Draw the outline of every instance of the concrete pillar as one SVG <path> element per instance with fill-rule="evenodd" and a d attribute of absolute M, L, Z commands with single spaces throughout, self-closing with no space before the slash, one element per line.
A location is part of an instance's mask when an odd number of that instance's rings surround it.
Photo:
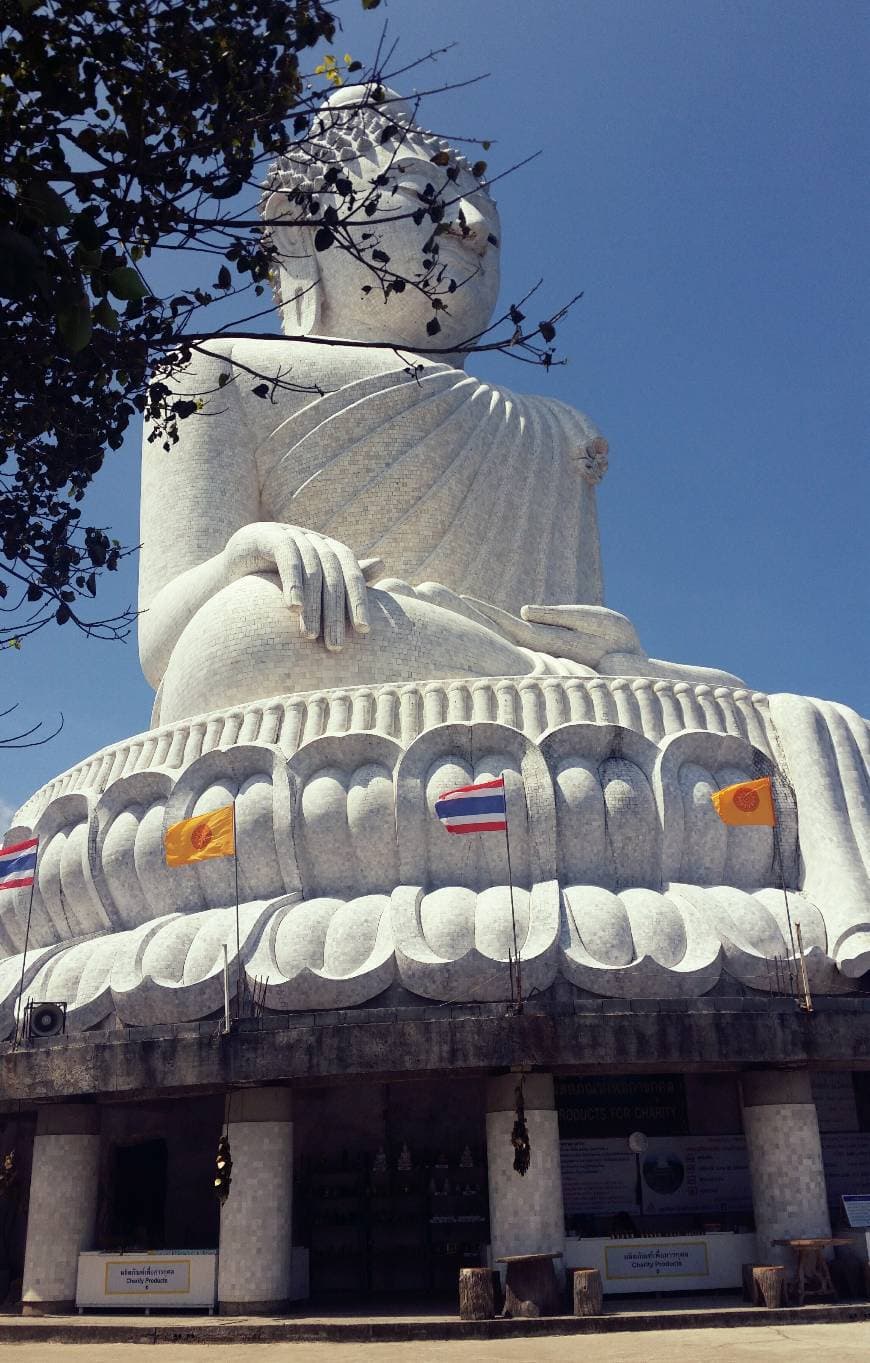
<path fill-rule="evenodd" d="M 221 1209 L 218 1281 L 219 1313 L 228 1315 L 267 1314 L 286 1308 L 291 1296 L 293 1141 L 291 1094 L 288 1088 L 273 1087 L 236 1091 L 229 1098 L 228 1134 L 233 1165 L 229 1197 Z"/>
<path fill-rule="evenodd" d="M 514 1150 L 510 1140 L 515 1117 L 515 1094 L 521 1075 L 510 1074 L 488 1080 L 487 1088 L 487 1149 L 491 1242 L 493 1262 L 500 1256 L 541 1252 L 564 1252 L 564 1217 L 558 1125 L 552 1075 L 528 1074 L 524 1076 L 525 1117 L 529 1135 L 531 1156 L 529 1170 L 523 1177 L 513 1169 Z M 564 1272 L 563 1260 L 556 1259 L 554 1265 L 559 1276 Z"/>
<path fill-rule="evenodd" d="M 830 1235 L 830 1223 L 817 1113 L 812 1097 L 809 1074 L 805 1071 L 758 1071 L 742 1075 L 743 1123 L 747 1143 L 757 1238 L 758 1263 L 794 1263 L 794 1256 L 786 1248 L 771 1244 L 776 1239 Z"/>
<path fill-rule="evenodd" d="M 74 1311 L 79 1252 L 93 1248 L 97 1203 L 100 1140 L 98 1108 L 91 1105 L 75 1104 L 39 1108 L 34 1142 L 22 1290 L 22 1314 L 67 1313 Z"/>

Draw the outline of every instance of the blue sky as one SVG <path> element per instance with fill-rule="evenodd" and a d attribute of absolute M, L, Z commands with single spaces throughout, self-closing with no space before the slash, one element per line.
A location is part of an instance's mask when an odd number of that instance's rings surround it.
<path fill-rule="evenodd" d="M 371 57 L 385 19 L 406 61 L 455 40 L 452 51 L 397 83 L 403 93 L 490 72 L 489 80 L 426 101 L 426 121 L 441 132 L 492 139 L 491 172 L 540 149 L 540 157 L 496 187 L 503 228 L 503 302 L 511 302 L 542 275 L 541 317 L 580 288 L 586 294 L 558 335 L 569 364 L 548 374 L 495 356 L 468 366 L 502 385 L 556 396 L 590 413 L 611 440 L 611 468 L 599 497 L 607 603 L 631 617 L 651 655 L 729 669 L 758 689 L 822 695 L 870 712 L 867 533 L 870 502 L 868 381 L 868 110 L 866 73 L 870 50 L 870 7 L 862 0 L 461 0 L 388 0 L 367 16 L 355 0 L 341 0 L 345 29 L 335 51 Z M 2 656 L 4 705 L 19 702 L 19 727 L 64 713 L 64 732 L 42 749 L 0 752 L 0 806 L 14 807 L 44 781 L 109 742 L 147 728 L 152 696 L 139 671 L 135 640 L 120 645 L 83 640 L 67 628 L 51 630 Z M 88 505 L 89 517 L 129 544 L 138 540 L 138 431 L 107 463 Z M 106 613 L 136 600 L 135 559 L 103 598 Z"/>

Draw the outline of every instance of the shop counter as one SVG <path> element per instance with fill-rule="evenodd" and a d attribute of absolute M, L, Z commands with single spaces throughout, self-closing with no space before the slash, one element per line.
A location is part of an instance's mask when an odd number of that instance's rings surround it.
<path fill-rule="evenodd" d="M 742 1287 L 742 1264 L 755 1262 L 756 1242 L 755 1232 L 707 1232 L 696 1234 L 607 1238 L 566 1238 L 564 1263 L 567 1270 L 577 1267 L 598 1268 L 605 1294 L 725 1289 Z"/>
<path fill-rule="evenodd" d="M 76 1305 L 79 1311 L 89 1307 L 99 1307 L 132 1310 L 204 1308 L 211 1314 L 215 1306 L 217 1271 L 217 1252 L 213 1250 L 156 1251 L 120 1253 L 84 1252 L 79 1255 L 76 1295 Z"/>

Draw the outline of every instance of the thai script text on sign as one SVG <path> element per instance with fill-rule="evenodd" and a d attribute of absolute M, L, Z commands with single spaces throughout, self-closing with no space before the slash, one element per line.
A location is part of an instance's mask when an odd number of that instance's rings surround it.
<path fill-rule="evenodd" d="M 116 1260 L 107 1262 L 105 1270 L 105 1295 L 140 1295 L 152 1293 L 187 1294 L 190 1290 L 190 1262 L 183 1260 L 152 1261 L 148 1260 Z"/>
<path fill-rule="evenodd" d="M 674 1277 L 706 1277 L 709 1273 L 707 1246 L 704 1241 L 670 1242 L 666 1240 L 661 1242 L 645 1242 L 610 1245 L 605 1246 L 606 1279 Z"/>

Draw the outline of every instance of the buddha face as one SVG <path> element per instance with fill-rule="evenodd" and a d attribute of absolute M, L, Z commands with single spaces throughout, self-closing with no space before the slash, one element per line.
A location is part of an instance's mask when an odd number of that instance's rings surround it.
<path fill-rule="evenodd" d="M 416 350 L 455 351 L 488 327 L 498 296 L 500 228 L 496 206 L 466 162 L 438 138 L 416 127 L 407 104 L 389 91 L 388 115 L 368 109 L 361 116 L 343 107 L 360 96 L 346 87 L 326 103 L 311 146 L 315 166 L 339 165 L 354 196 L 325 193 L 319 176 L 309 168 L 304 181 L 315 190 L 321 216 L 332 206 L 350 237 L 349 250 L 337 243 L 317 252 L 311 228 L 293 228 L 287 219 L 294 211 L 281 187 L 293 188 L 294 174 L 278 172 L 264 211 L 279 252 L 281 297 L 285 331 L 398 345 Z M 380 133 L 394 120 L 405 128 L 399 143 L 381 141 Z M 427 210 L 436 202 L 444 211 L 437 225 Z M 376 211 L 368 218 L 363 207 L 377 195 Z"/>
<path fill-rule="evenodd" d="M 350 229 L 360 257 L 333 247 L 319 255 L 321 297 L 318 333 L 325 335 L 396 343 L 416 349 L 435 348 L 453 350 L 485 330 L 491 318 L 499 291 L 500 224 L 495 204 L 467 170 L 460 169 L 455 181 L 446 179 L 444 170 L 414 156 L 399 157 L 389 171 L 390 185 L 384 189 L 373 225 L 367 220 Z M 424 247 L 432 241 L 434 225 L 428 214 L 418 226 L 411 215 L 425 205 L 433 189 L 444 206 L 442 229 L 436 237 L 437 255 Z M 383 284 L 369 264 L 373 247 L 390 258 L 385 268 L 406 281 L 401 293 L 390 290 L 385 298 Z M 371 193 L 371 184 L 359 180 L 354 187 L 360 199 Z M 436 317 L 441 329 L 433 335 L 426 330 Z M 375 236 L 363 239 L 362 233 L 373 231 Z M 433 298 L 444 306 L 433 310 Z"/>

